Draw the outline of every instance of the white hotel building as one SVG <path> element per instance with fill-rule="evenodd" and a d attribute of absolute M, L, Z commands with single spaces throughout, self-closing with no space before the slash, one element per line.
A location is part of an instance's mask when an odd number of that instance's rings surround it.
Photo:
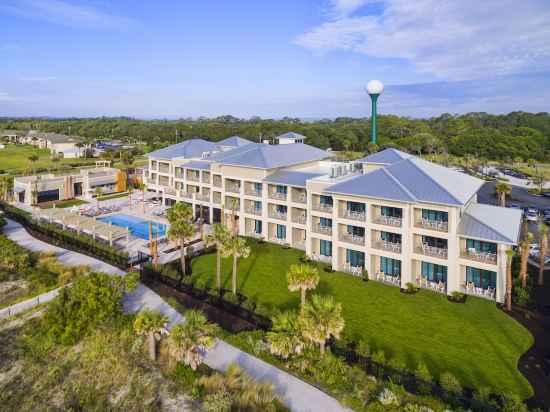
<path fill-rule="evenodd" d="M 302 143 L 276 145 L 253 143 L 235 136 L 216 143 L 196 138 L 149 153 L 149 167 L 144 176 L 147 187 L 163 197 L 166 205 L 180 200 L 191 204 L 197 216 L 202 214 L 208 223 L 221 222 L 223 213 L 228 219 L 235 212 L 240 235 L 259 237 L 306 251 L 307 256 L 331 264 L 334 269 L 358 274 L 366 269 L 370 278 L 403 287 L 410 283 L 447 294 L 457 291 L 478 295 L 501 303 L 505 300 L 506 282 L 506 251 L 517 244 L 521 223 L 521 211 L 477 203 L 477 193 L 484 181 L 393 149 L 387 149 L 354 162 L 335 162 L 331 153 Z"/>

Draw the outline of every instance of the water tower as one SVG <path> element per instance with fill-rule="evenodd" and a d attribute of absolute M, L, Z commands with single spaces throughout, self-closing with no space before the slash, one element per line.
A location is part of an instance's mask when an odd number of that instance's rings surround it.
<path fill-rule="evenodd" d="M 371 124 L 371 143 L 376 144 L 377 142 L 377 130 L 376 126 L 377 108 L 377 100 L 383 91 L 384 87 L 383 83 L 378 80 L 370 80 L 367 85 L 367 92 L 371 98 L 372 105 Z"/>

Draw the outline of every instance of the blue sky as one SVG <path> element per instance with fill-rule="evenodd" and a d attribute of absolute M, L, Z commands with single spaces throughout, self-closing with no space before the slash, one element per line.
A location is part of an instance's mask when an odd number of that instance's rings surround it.
<path fill-rule="evenodd" d="M 550 96 L 550 3 L 546 0 L 478 0 L 324 0 L 232 1 L 28 0 L 1 0 L 0 8 L 0 115 L 69 116 L 125 115 L 145 118 L 232 115 L 243 117 L 258 115 L 264 117 L 304 117 L 367 116 L 370 110 L 364 88 L 368 80 L 378 78 L 387 85 L 380 102 L 379 112 L 419 117 L 473 111 L 501 113 L 517 110 L 548 111 Z"/>

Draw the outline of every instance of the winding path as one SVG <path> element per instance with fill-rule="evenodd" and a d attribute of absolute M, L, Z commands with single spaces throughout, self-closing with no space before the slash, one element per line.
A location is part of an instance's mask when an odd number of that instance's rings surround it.
<path fill-rule="evenodd" d="M 236 363 L 255 379 L 272 383 L 282 400 L 292 411 L 303 412 L 310 412 L 319 411 L 330 412 L 349 411 L 340 405 L 337 400 L 309 384 L 221 340 L 218 340 L 214 348 L 206 354 L 205 363 L 213 369 L 224 372 L 231 363 Z M 34 238 L 19 224 L 11 220 L 7 219 L 8 224 L 4 227 L 4 234 L 9 238 L 29 250 L 37 252 L 54 252 L 62 263 L 69 265 L 89 265 L 94 271 L 100 271 L 114 275 L 124 275 L 123 271 L 106 263 L 82 254 L 51 245 Z M 136 312 L 144 308 L 159 310 L 170 319 L 170 327 L 184 321 L 184 317 L 169 305 L 157 294 L 147 287 L 140 283 L 135 292 L 126 296 L 123 302 L 124 310 L 128 312 Z M 52 294 L 59 289 L 47 293 Z"/>

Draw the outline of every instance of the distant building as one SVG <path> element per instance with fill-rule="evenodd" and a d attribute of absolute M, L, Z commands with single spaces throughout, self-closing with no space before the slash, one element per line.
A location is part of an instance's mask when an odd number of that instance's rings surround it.
<path fill-rule="evenodd" d="M 83 157 L 88 147 L 84 142 L 84 138 L 77 136 L 71 136 L 55 133 L 45 133 L 34 130 L 24 131 L 5 130 L 0 136 L 12 143 L 19 144 L 28 144 L 36 146 L 40 148 L 49 149 L 53 155 L 60 156 L 64 158 L 74 158 Z"/>
<path fill-rule="evenodd" d="M 278 144 L 289 144 L 300 143 L 304 143 L 306 137 L 300 134 L 293 132 L 289 132 L 287 133 L 286 133 L 276 137 L 275 139 Z"/>

